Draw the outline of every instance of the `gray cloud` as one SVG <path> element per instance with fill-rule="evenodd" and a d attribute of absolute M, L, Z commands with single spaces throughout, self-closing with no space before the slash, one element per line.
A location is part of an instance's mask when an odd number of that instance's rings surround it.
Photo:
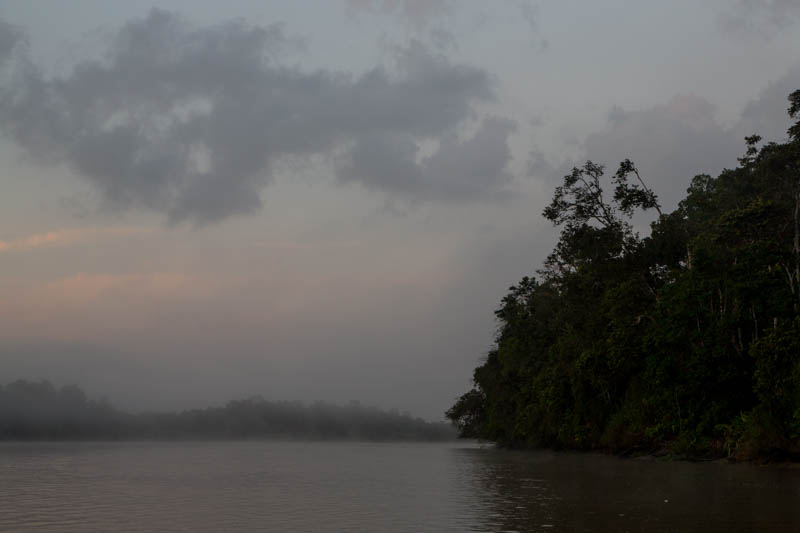
<path fill-rule="evenodd" d="M 17 46 L 24 38 L 24 33 L 17 27 L 2 20 L 0 20 L 0 65 L 3 65 L 11 56 L 14 50 Z"/>
<path fill-rule="evenodd" d="M 346 0 L 347 10 L 354 14 L 360 12 L 379 13 L 397 15 L 408 21 L 418 28 L 422 28 L 432 21 L 451 11 L 454 3 L 450 0 Z"/>
<path fill-rule="evenodd" d="M 442 28 L 435 28 L 430 31 L 430 40 L 435 48 L 441 51 L 445 51 L 451 49 L 455 50 L 458 49 L 458 45 L 454 35 L 450 32 Z"/>
<path fill-rule="evenodd" d="M 663 205 L 671 209 L 683 195 L 692 176 L 701 173 L 717 174 L 724 166 L 731 166 L 742 151 L 743 144 L 717 122 L 713 105 L 705 99 L 694 96 L 676 96 L 666 104 L 639 111 L 625 111 L 620 108 L 612 108 L 606 128 L 587 137 L 584 145 L 586 158 L 607 164 L 611 171 L 622 159 L 629 158 L 635 161 L 645 179 L 659 195 Z"/>
<path fill-rule="evenodd" d="M 424 196 L 438 200 L 461 201 L 504 196 L 512 179 L 505 167 L 511 156 L 507 143 L 508 136 L 514 131 L 515 127 L 512 121 L 491 117 L 482 121 L 477 131 L 471 138 L 464 140 L 449 138 L 442 140 L 440 147 L 434 154 L 417 162 L 419 149 L 416 143 L 407 136 L 389 133 L 360 139 L 354 149 L 338 163 L 337 173 L 342 181 L 355 181 L 369 187 L 406 193 L 415 196 Z"/>
<path fill-rule="evenodd" d="M 720 25 L 723 30 L 738 36 L 753 34 L 763 37 L 771 37 L 775 31 L 785 30 L 800 21 L 800 3 L 795 0 L 739 0 L 733 5 L 726 5 L 724 9 L 719 16 Z"/>
<path fill-rule="evenodd" d="M 535 47 L 542 51 L 546 50 L 549 46 L 548 40 L 541 37 L 539 29 L 539 4 L 530 0 L 520 0 L 517 5 L 520 18 L 528 25 L 532 41 Z"/>
<path fill-rule="evenodd" d="M 791 120 L 787 114 L 788 103 L 787 98 L 790 93 L 800 88 L 800 64 L 791 69 L 784 75 L 767 86 L 756 98 L 749 102 L 743 111 L 740 119 L 734 127 L 735 132 L 739 138 L 749 135 L 758 134 L 768 141 L 784 142 L 787 138 L 787 131 L 791 124 Z"/>
<path fill-rule="evenodd" d="M 658 194 L 664 206 L 671 210 L 683 196 L 692 177 L 701 173 L 716 175 L 725 168 L 734 167 L 745 149 L 744 136 L 760 134 L 766 141 L 785 141 L 790 121 L 787 115 L 787 95 L 800 86 L 800 67 L 795 67 L 767 87 L 754 99 L 747 103 L 740 116 L 732 126 L 726 127 L 717 118 L 714 105 L 704 98 L 688 95 L 676 96 L 665 104 L 630 112 L 616 106 L 610 110 L 605 128 L 588 136 L 583 145 L 583 157 L 607 165 L 611 171 L 623 159 L 630 158 L 637 164 L 643 176 Z M 547 174 L 561 177 L 575 161 L 552 171 L 540 153 L 532 152 L 529 162 L 530 171 L 537 175 Z"/>
<path fill-rule="evenodd" d="M 261 189 L 271 180 L 271 168 L 281 156 L 323 154 L 349 145 L 354 148 L 336 174 L 344 181 L 357 181 L 366 187 L 415 197 L 476 199 L 492 197 L 507 184 L 506 164 L 510 156 L 506 143 L 512 124 L 498 119 L 485 119 L 473 139 L 461 142 L 450 141 L 455 127 L 476 116 L 472 104 L 494 98 L 488 73 L 465 65 L 455 65 L 416 42 L 394 52 L 395 70 L 376 67 L 360 76 L 326 71 L 307 72 L 279 64 L 282 52 L 293 44 L 280 25 L 252 27 L 239 20 L 201 29 L 191 29 L 178 15 L 154 9 L 146 18 L 127 23 L 115 36 L 104 60 L 79 63 L 68 77 L 48 79 L 26 61 L 17 61 L 11 75 L 12 82 L 0 108 L 0 123 L 4 131 L 42 162 L 66 162 L 93 184 L 114 208 L 141 208 L 166 214 L 170 221 L 204 223 L 259 209 Z M 0 58 L 7 56 L 20 37 L 12 26 L 0 25 Z M 439 141 L 442 149 L 418 165 L 415 158 L 420 142 Z M 486 161 L 468 168 L 453 158 L 482 153 Z"/>
<path fill-rule="evenodd" d="M 544 152 L 535 146 L 529 151 L 527 163 L 527 176 L 532 177 L 545 178 L 554 176 L 556 173 L 556 169 L 548 160 Z"/>

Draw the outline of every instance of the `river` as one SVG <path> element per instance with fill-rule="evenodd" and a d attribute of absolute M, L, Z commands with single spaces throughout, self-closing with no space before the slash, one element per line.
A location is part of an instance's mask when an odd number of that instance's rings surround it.
<path fill-rule="evenodd" d="M 245 442 L 11 443 L 0 444 L 0 531 L 225 531 L 326 532 L 599 531 L 800 531 L 800 469 L 770 466 L 711 464 L 625 459 L 593 455 L 544 452 L 511 452 L 462 442 L 428 444 L 406 443 L 301 442 L 251 441 Z"/>

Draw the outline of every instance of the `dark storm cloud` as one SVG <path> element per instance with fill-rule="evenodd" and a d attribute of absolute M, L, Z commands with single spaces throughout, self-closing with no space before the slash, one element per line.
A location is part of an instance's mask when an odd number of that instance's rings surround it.
<path fill-rule="evenodd" d="M 115 36 L 104 60 L 79 63 L 68 77 L 48 79 L 26 61 L 17 60 L 9 75 L 11 80 L 0 110 L 0 122 L 5 132 L 41 161 L 67 163 L 96 186 L 113 208 L 144 208 L 166 214 L 170 220 L 204 223 L 260 208 L 259 191 L 271 180 L 271 167 L 281 156 L 318 154 L 352 145 L 337 173 L 342 180 L 362 183 L 365 187 L 423 198 L 490 198 L 509 181 L 504 170 L 510 155 L 505 141 L 513 126 L 504 120 L 485 118 L 474 137 L 461 143 L 449 140 L 459 123 L 476 118 L 473 103 L 493 99 L 489 74 L 476 68 L 454 64 L 416 42 L 395 52 L 396 69 L 376 67 L 357 77 L 330 71 L 307 72 L 278 63 L 282 50 L 293 45 L 280 26 L 252 27 L 239 20 L 201 29 L 192 29 L 173 13 L 153 9 L 145 19 L 130 21 Z M 16 29 L 4 24 L 0 28 L 0 60 L 8 55 L 20 38 Z M 419 142 L 439 141 L 442 149 L 417 165 L 415 156 Z M 453 157 L 482 153 L 487 161 L 468 167 Z"/>

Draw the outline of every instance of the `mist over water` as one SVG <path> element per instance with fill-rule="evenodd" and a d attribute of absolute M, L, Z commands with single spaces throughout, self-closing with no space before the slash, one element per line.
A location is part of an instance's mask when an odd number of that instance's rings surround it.
<path fill-rule="evenodd" d="M 800 0 L 674 0 L 670 2 L 503 0 L 250 0 L 56 1 L 4 0 L 0 2 L 0 496 L 0 532 L 274 531 L 279 532 L 800 531 L 800 468 L 658 461 L 494 448 L 455 438 L 457 433 L 510 447 L 536 446 L 685 457 L 800 461 L 800 91 Z"/>
<path fill-rule="evenodd" d="M 271 442 L 135 443 L 0 443 L 0 531 L 377 531 L 392 532 L 445 531 L 793 531 L 800 527 L 800 470 L 783 468 L 622 460 L 606 457 L 545 452 L 508 452 L 464 442 L 443 444 Z"/>

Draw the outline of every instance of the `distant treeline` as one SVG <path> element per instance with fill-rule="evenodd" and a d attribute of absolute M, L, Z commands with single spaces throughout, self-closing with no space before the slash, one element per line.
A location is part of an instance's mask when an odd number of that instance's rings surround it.
<path fill-rule="evenodd" d="M 520 447 L 535 446 L 634 453 L 660 452 L 693 457 L 800 458 L 800 121 L 789 128 L 788 142 L 762 145 L 758 136 L 746 138 L 747 148 L 736 169 L 723 171 L 719 176 L 697 175 L 674 213 L 662 213 L 656 195 L 628 159 L 607 182 L 602 167 L 590 162 L 566 175 L 543 215 L 561 229 L 560 239 L 535 279 L 527 277 L 509 289 L 496 313 L 499 325 L 495 346 L 474 373 L 474 386 L 446 413 L 463 435 Z M 658 214 L 647 237 L 641 237 L 632 229 L 631 216 L 647 209 Z M 800 120 L 800 90 L 789 96 L 789 117 Z"/>
<path fill-rule="evenodd" d="M 387 412 L 353 403 L 346 407 L 320 403 L 309 405 L 286 402 L 269 402 L 259 397 L 230 402 L 224 406 L 170 413 L 153 413 L 131 414 L 117 410 L 104 401 L 91 400 L 79 387 L 73 385 L 56 388 L 47 381 L 37 382 L 19 380 L 0 387 L 0 440 L 147 439 L 255 439 L 260 438 L 345 439 L 378 441 L 399 440 L 432 441 L 455 438 L 455 431 L 447 424 L 430 422 L 392 411 Z"/>

